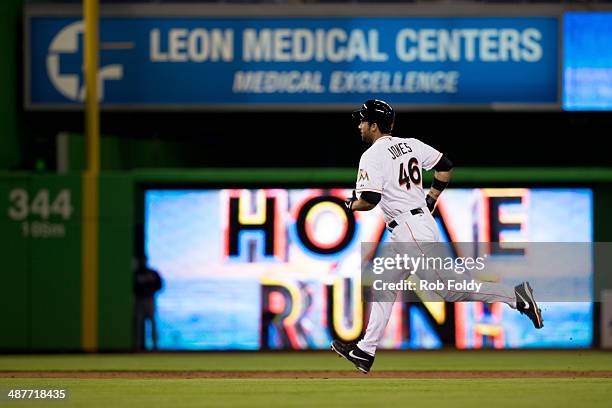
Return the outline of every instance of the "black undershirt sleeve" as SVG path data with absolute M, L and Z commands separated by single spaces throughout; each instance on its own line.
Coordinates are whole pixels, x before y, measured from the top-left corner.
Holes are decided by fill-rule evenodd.
M 439 171 L 449 171 L 453 168 L 453 164 L 452 163 L 447 157 L 443 155 L 438 162 L 433 168 L 434 170 Z
M 376 192 L 368 191 L 363 191 L 361 194 L 360 198 L 369 203 L 375 205 L 379 203 L 381 199 L 381 194 Z

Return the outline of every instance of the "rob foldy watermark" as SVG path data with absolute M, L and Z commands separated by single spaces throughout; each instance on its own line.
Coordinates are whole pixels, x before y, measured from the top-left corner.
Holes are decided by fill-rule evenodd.
M 483 242 L 439 242 L 379 243 L 362 243 L 361 252 L 362 257 L 361 282 L 367 301 L 395 301 L 397 291 L 417 293 L 408 299 L 427 301 L 463 301 L 466 297 L 460 293 L 480 293 L 484 296 L 474 299 L 487 299 L 485 295 L 490 292 L 505 291 L 497 285 L 504 285 L 513 297 L 513 287 L 527 280 L 536 289 L 540 302 L 597 302 L 598 294 L 593 292 L 592 282 L 595 270 L 595 261 L 612 269 L 612 243 L 588 242 L 501 242 L 497 243 Z M 451 296 L 446 292 L 453 292 L 455 296 Z

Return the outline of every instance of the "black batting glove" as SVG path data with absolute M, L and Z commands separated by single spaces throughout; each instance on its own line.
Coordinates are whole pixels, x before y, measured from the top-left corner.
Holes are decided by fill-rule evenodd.
M 356 195 L 356 191 L 354 190 L 353 189 L 352 196 L 352 197 L 346 199 L 345 201 L 345 205 L 348 210 L 352 212 L 353 211 L 352 206 L 353 202 L 357 201 L 358 199 Z
M 431 214 L 432 212 L 433 214 L 436 205 L 437 199 L 432 196 L 429 194 L 427 194 L 426 197 L 426 203 L 427 207 Z

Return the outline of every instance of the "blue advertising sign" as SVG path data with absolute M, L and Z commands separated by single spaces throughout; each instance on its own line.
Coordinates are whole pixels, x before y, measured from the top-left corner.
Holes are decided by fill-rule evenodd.
M 568 110 L 612 110 L 612 12 L 569 12 L 564 14 L 564 46 L 563 69 L 564 74 L 563 109 Z
M 558 22 L 556 17 L 522 17 L 512 18 L 404 17 L 274 18 L 244 17 L 188 18 L 166 17 L 102 17 L 100 24 L 100 47 L 99 92 L 104 107 L 118 108 L 287 107 L 355 105 L 370 97 L 386 99 L 397 105 L 429 105 L 556 104 L 558 100 Z M 82 69 L 83 23 L 78 17 L 29 16 L 28 27 L 26 106 L 31 107 L 78 107 L 84 99 L 84 81 Z

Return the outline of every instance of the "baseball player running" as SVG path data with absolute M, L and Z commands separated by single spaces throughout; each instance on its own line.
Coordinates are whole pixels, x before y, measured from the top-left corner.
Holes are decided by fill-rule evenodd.
M 351 211 L 370 211 L 380 203 L 388 229 L 391 233 L 390 241 L 397 243 L 428 243 L 440 241 L 440 235 L 432 213 L 439 197 L 450 181 L 453 166 L 449 159 L 432 147 L 414 138 L 400 138 L 391 136 L 396 113 L 389 104 L 380 100 L 368 100 L 352 115 L 359 123 L 362 140 L 372 144 L 361 156 L 356 187 L 351 198 L 346 200 L 346 206 Z M 513 288 L 498 283 L 482 282 L 481 290 L 476 292 L 444 290 L 437 292 L 445 301 L 458 301 L 503 302 L 527 316 L 538 329 L 543 327 L 543 320 L 529 283 L 524 282 Z M 393 301 L 382 302 L 372 301 L 369 320 L 364 337 L 357 343 L 344 343 L 338 340 L 332 342 L 331 347 L 336 353 L 350 361 L 363 373 L 368 373 L 374 361 L 377 345 L 381 340 L 392 310 Z M 434 170 L 434 178 L 429 192 L 425 194 L 422 184 L 422 170 Z M 444 280 L 450 277 L 441 275 Z

